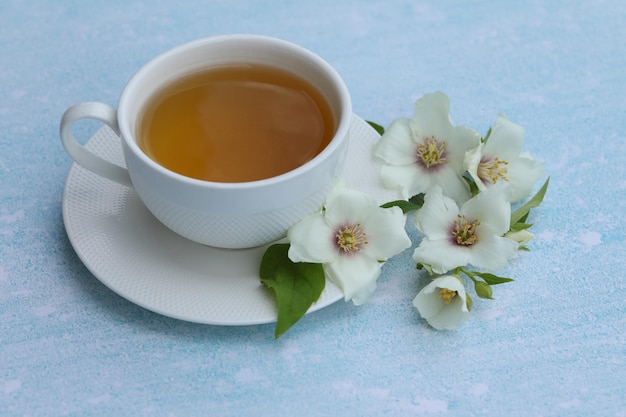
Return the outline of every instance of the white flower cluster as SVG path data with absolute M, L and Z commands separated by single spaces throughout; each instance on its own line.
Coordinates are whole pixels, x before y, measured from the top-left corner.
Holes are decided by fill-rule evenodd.
M 436 329 L 453 329 L 468 317 L 472 300 L 466 292 L 462 274 L 466 275 L 474 284 L 477 295 L 482 298 L 491 298 L 491 285 L 508 281 L 484 272 L 473 272 L 465 268 L 470 266 L 482 271 L 494 271 L 505 266 L 533 236 L 525 229 L 511 230 L 511 205 L 529 197 L 535 184 L 544 174 L 544 166 L 522 150 L 524 129 L 500 114 L 487 137 L 483 138 L 474 130 L 452 124 L 449 114 L 450 101 L 444 93 L 426 94 L 416 102 L 414 117 L 397 119 L 391 124 L 374 149 L 374 154 L 385 162 L 381 174 L 386 186 L 400 191 L 405 199 L 422 194 L 424 205 L 414 213 L 414 223 L 424 236 L 413 255 L 415 262 L 438 276 L 415 297 L 414 304 L 423 318 Z
M 438 329 L 453 329 L 468 317 L 472 301 L 465 288 L 464 275 L 473 283 L 476 294 L 482 298 L 491 298 L 491 285 L 512 281 L 484 271 L 494 271 L 505 266 L 532 237 L 525 222 L 528 213 L 512 217 L 511 205 L 530 196 L 535 184 L 544 174 L 544 165 L 522 152 L 524 130 L 501 114 L 485 139 L 473 129 L 452 125 L 449 113 L 449 99 L 445 94 L 438 92 L 424 96 L 416 102 L 414 117 L 396 119 L 374 147 L 373 154 L 384 162 L 381 173 L 385 185 L 400 192 L 405 200 L 378 206 L 373 198 L 340 184 L 328 195 L 322 210 L 303 219 L 288 231 L 290 262 L 322 264 L 325 279 L 330 279 L 342 289 L 345 300 L 358 305 L 365 303 L 374 291 L 384 262 L 413 245 L 405 229 L 406 213 L 414 210 L 413 221 L 424 237 L 412 254 L 416 264 L 436 277 L 415 296 L 413 304 L 430 325 Z

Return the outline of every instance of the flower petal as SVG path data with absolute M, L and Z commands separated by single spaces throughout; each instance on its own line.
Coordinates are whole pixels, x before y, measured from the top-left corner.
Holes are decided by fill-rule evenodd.
M 364 254 L 373 259 L 379 261 L 385 261 L 406 249 L 410 247 L 412 243 L 406 232 L 405 227 L 406 219 L 400 208 L 394 207 L 385 209 L 378 207 L 368 210 L 367 216 L 363 221 L 363 226 L 368 239 L 368 243 L 363 250 Z
M 399 118 L 392 122 L 379 141 L 374 145 L 373 150 L 374 155 L 393 165 L 405 165 L 414 164 L 416 160 L 416 143 L 413 137 L 413 133 L 410 127 L 411 119 L 405 118 Z
M 524 138 L 524 131 L 523 127 L 508 120 L 503 114 L 498 115 L 485 145 L 484 153 L 489 155 L 498 156 L 508 161 L 509 157 L 515 157 L 519 155 L 522 149 Z
M 433 136 L 440 140 L 448 140 L 453 135 L 454 129 L 449 114 L 450 100 L 442 91 L 429 94 L 425 94 L 419 99 L 415 103 L 414 117 L 411 125 L 415 133 L 421 138 Z
M 376 286 L 376 282 L 380 274 L 382 264 L 365 256 L 361 256 L 358 254 L 350 256 L 340 256 L 330 263 L 324 264 L 324 270 L 328 278 L 340 287 L 344 294 L 345 301 L 352 300 L 355 305 L 360 305 L 364 304 L 375 290 Z
M 464 169 L 468 172 L 474 181 L 476 185 L 480 191 L 484 191 L 487 188 L 478 174 L 478 169 L 482 160 L 484 144 L 480 143 L 478 146 L 466 152 L 463 165 Z
M 468 248 L 459 246 L 452 243 L 448 240 L 431 240 L 424 238 L 420 244 L 415 250 L 413 256 L 414 261 L 422 264 L 429 265 L 435 273 L 440 274 L 446 273 L 451 270 L 459 266 L 463 266 L 468 264 L 471 258 L 471 253 Z
M 464 126 L 456 126 L 452 137 L 449 143 L 449 165 L 461 175 L 463 171 L 463 163 L 466 152 L 476 147 L 480 144 L 480 135 L 476 130 L 468 128 Z
M 498 182 L 477 195 L 461 206 L 460 213 L 471 219 L 478 219 L 481 224 L 479 228 L 487 224 L 493 228 L 494 233 L 501 236 L 509 230 L 510 226 L 511 206 L 510 208 L 509 198 L 510 189 L 506 183 Z
M 459 213 L 458 205 L 452 199 L 443 195 L 442 188 L 435 186 L 425 195 L 423 207 L 418 210 L 414 216 L 414 220 L 416 227 L 431 239 L 436 240 L 449 238 L 449 228 Z
M 464 321 L 469 317 L 469 312 L 465 307 L 465 312 L 461 309 L 466 306 L 465 298 L 464 300 L 459 297 L 455 297 L 455 299 L 451 301 L 451 303 L 441 310 L 437 315 L 427 319 L 427 322 L 436 329 L 441 330 L 451 330 L 455 329 Z
M 367 215 L 369 209 L 373 207 L 378 207 L 377 201 L 367 194 L 356 190 L 345 187 L 337 187 L 328 195 L 325 206 L 325 218 L 328 225 L 336 231 L 339 227 L 350 224 L 361 223 Z
M 289 258 L 294 262 L 326 263 L 331 261 L 339 255 L 333 242 L 334 230 L 327 223 L 323 215 L 316 213 L 305 218 L 289 229 L 288 234 L 288 239 L 290 243 L 290 247 L 288 253 Z
M 500 269 L 506 266 L 509 260 L 518 256 L 518 249 L 519 245 L 516 241 L 496 235 L 490 227 L 481 225 L 481 229 L 477 231 L 478 243 L 473 246 L 471 251 L 471 255 L 468 263 L 478 268 L 493 271 Z
M 451 198 L 459 204 L 463 203 L 471 197 L 468 185 L 458 172 L 455 171 L 450 168 L 445 168 L 431 176 L 433 184 L 437 184 L 442 188 L 444 195 L 445 195 Z
M 511 186 L 511 193 L 510 198 L 511 202 L 517 202 L 532 195 L 533 188 L 536 182 L 545 175 L 545 167 L 542 163 L 530 157 L 517 157 L 509 160 L 507 177 Z
M 428 319 L 439 314 L 445 305 L 442 302 L 438 295 L 438 288 L 432 282 L 422 289 L 413 300 L 413 304 L 418 310 L 420 314 L 424 319 Z
M 383 165 L 381 169 L 381 177 L 386 187 L 390 189 L 394 189 L 399 191 L 404 199 L 407 199 L 417 194 L 424 192 L 429 188 L 431 184 L 429 176 L 422 173 L 417 164 L 396 166 L 392 165 Z

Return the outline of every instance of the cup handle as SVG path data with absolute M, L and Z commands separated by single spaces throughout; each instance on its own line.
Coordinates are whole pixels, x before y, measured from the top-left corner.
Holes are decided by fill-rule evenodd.
M 100 157 L 91 152 L 78 142 L 71 131 L 71 125 L 75 122 L 81 119 L 94 119 L 102 122 L 109 126 L 119 137 L 120 134 L 116 110 L 105 104 L 98 102 L 83 102 L 75 105 L 67 109 L 63 115 L 60 124 L 60 135 L 62 143 L 65 149 L 75 162 L 96 174 L 125 186 L 133 187 L 127 169 L 123 168 Z

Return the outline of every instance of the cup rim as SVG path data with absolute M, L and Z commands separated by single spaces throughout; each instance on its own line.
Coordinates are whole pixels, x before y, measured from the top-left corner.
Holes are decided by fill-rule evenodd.
M 288 41 L 270 36 L 249 34 L 231 34 L 206 37 L 182 44 L 159 54 L 146 63 L 130 78 L 121 95 L 118 106 L 118 122 L 122 139 L 133 154 L 153 169 L 173 180 L 179 181 L 192 185 L 211 188 L 230 189 L 236 190 L 269 186 L 292 179 L 310 170 L 332 155 L 347 138 L 352 116 L 352 106 L 350 94 L 345 83 L 337 71 L 326 61 L 318 55 L 303 47 Z M 276 176 L 253 181 L 239 182 L 220 182 L 197 179 L 183 175 L 162 166 L 143 152 L 135 139 L 135 134 L 130 129 L 129 116 L 126 111 L 127 103 L 131 98 L 142 78 L 156 66 L 187 50 L 201 47 L 207 44 L 225 42 L 241 42 L 243 41 L 269 44 L 286 49 L 311 61 L 312 65 L 320 69 L 326 76 L 337 90 L 340 101 L 340 115 L 335 133 L 332 139 L 324 149 L 312 159 L 294 169 Z

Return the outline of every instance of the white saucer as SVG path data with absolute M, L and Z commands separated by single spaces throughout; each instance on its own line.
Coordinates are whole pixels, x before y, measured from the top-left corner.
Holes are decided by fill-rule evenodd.
M 258 275 L 259 264 L 266 247 L 242 250 L 227 250 L 208 247 L 187 240 L 170 231 L 151 215 L 141 202 L 133 190 L 102 178 L 75 164 L 69 170 L 63 197 L 63 217 L 69 239 L 79 257 L 89 270 L 104 284 L 119 295 L 136 304 L 157 313 L 186 321 L 218 325 L 245 325 L 275 322 L 277 313 L 272 293 L 261 284 Z M 353 116 L 350 134 L 351 141 L 344 177 L 349 186 L 369 193 L 381 203 L 398 199 L 397 193 L 386 189 L 379 178 L 380 164 L 371 157 L 371 146 L 380 137 L 368 124 L 357 116 Z M 97 154 L 123 166 L 124 161 L 118 137 L 107 127 L 101 127 L 85 146 Z M 313 312 L 343 298 L 342 292 L 332 282 L 328 282 L 319 300 L 308 311 Z

